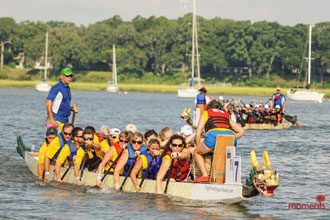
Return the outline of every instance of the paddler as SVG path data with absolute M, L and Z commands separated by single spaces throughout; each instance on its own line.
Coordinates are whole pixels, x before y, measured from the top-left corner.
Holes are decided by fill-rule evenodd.
M 168 172 L 170 172 L 170 178 L 173 180 L 182 182 L 186 179 L 189 173 L 190 165 L 190 152 L 186 147 L 186 143 L 184 138 L 180 135 L 174 134 L 169 140 L 162 155 L 162 162 L 161 166 L 157 175 L 156 181 L 157 193 L 163 193 L 162 187 L 162 183 L 163 179 L 168 177 Z M 171 167 L 172 164 L 172 169 Z
M 72 137 L 72 131 L 74 127 L 71 123 L 68 123 L 64 125 L 62 131 L 58 134 L 56 138 L 53 139 L 49 145 L 47 150 L 45 159 L 44 160 L 44 171 L 45 169 L 44 181 L 48 181 L 49 176 L 50 162 L 51 164 L 51 160 L 54 164 L 61 150 L 67 142 L 68 141 L 70 141 Z
M 120 186 L 119 181 L 119 177 L 121 173 L 125 176 L 130 174 L 128 170 L 132 169 L 135 163 L 136 159 L 141 153 L 144 149 L 145 151 L 145 146 L 143 140 L 144 139 L 142 134 L 137 132 L 130 137 L 130 141 L 128 140 L 124 140 L 126 141 L 124 142 L 129 141 L 130 144 L 126 146 L 126 148 L 122 154 L 115 168 L 114 175 L 114 184 L 116 189 L 119 190 Z
M 74 174 L 76 179 L 76 183 L 79 184 L 80 182 L 79 170 L 81 162 L 81 160 L 73 160 L 75 159 L 80 157 L 80 158 L 84 157 L 84 150 L 82 146 L 84 142 L 83 135 L 83 129 L 79 127 L 75 127 L 72 131 L 72 141 L 68 141 L 61 150 L 55 164 L 55 180 L 57 181 L 61 181 L 60 167 L 64 164 L 75 167 L 74 168 Z
M 207 102 L 206 97 L 207 89 L 204 87 L 203 87 L 198 90 L 200 92 L 195 98 L 195 100 L 196 108 L 200 108 L 201 110 L 205 110 L 206 108 Z
M 39 180 L 43 180 L 44 170 L 44 162 L 48 147 L 51 141 L 56 138 L 56 137 L 58 133 L 57 129 L 53 127 L 49 127 L 46 132 L 46 136 L 45 141 L 40 148 L 38 156 L 38 174 Z
M 196 132 L 195 138 L 197 145 L 195 152 L 195 157 L 197 164 L 202 172 L 202 176 L 193 182 L 208 182 L 210 177 L 209 177 L 205 168 L 205 162 L 203 156 L 204 155 L 211 152 L 215 149 L 217 135 L 235 135 L 235 147 L 236 145 L 236 141 L 244 134 L 244 130 L 242 128 L 239 124 L 232 121 L 228 112 L 225 112 L 219 109 L 221 106 L 217 100 L 213 100 L 208 104 L 208 109 L 203 112 L 199 121 Z M 205 130 L 205 139 L 201 135 L 203 130 Z
M 101 181 L 103 173 L 106 167 L 107 171 L 112 166 L 111 172 L 113 172 L 118 160 L 121 155 L 121 153 L 125 148 L 128 143 L 129 138 L 128 133 L 129 132 L 121 132 L 118 137 L 112 138 L 114 139 L 119 138 L 119 142 L 111 142 L 108 137 L 108 139 L 105 139 L 101 142 L 101 146 L 103 149 L 105 145 L 109 147 L 109 149 L 105 154 L 98 168 L 97 180 L 96 185 L 100 187 L 102 182 Z M 101 130 L 101 134 L 104 135 L 102 131 L 102 128 Z M 115 165 L 111 164 L 115 163 Z M 124 142 L 127 141 L 127 143 Z
M 147 150 L 142 152 L 138 157 L 136 162 L 130 174 L 131 180 L 135 188 L 136 192 L 140 192 L 142 187 L 138 184 L 137 177 L 141 170 L 142 172 L 142 177 L 143 179 L 147 178 L 150 179 L 155 180 L 160 167 L 162 162 L 162 160 L 160 156 L 160 141 L 157 139 L 152 139 L 148 141 Z
M 52 87 L 47 97 L 46 102 L 46 107 L 48 118 L 46 126 L 47 128 L 52 127 L 59 128 L 57 129 L 62 130 L 63 124 L 68 123 L 68 119 L 72 110 L 73 112 L 75 107 L 71 106 L 71 91 L 69 85 L 71 83 L 73 76 L 73 71 L 69 68 L 63 68 L 60 73 L 60 81 Z
M 286 108 L 286 99 L 284 95 L 282 93 L 281 95 L 281 90 L 279 87 L 276 89 L 276 93 L 273 94 L 269 100 L 271 100 L 273 107 L 274 108 L 276 108 L 277 105 L 279 105 L 282 112 L 285 112 Z

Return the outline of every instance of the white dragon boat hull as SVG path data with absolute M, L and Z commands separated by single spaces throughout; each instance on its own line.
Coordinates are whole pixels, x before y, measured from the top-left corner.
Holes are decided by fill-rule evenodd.
M 239 203 L 245 199 L 242 195 L 243 186 L 241 183 L 233 184 L 212 184 L 214 183 L 203 184 L 187 182 L 169 182 L 167 193 L 167 195 L 180 198 L 189 200 L 210 201 L 219 202 L 228 204 Z M 38 153 L 32 153 L 25 151 L 25 161 L 29 169 L 33 174 L 33 175 L 37 176 L 37 169 Z M 86 169 L 82 178 L 83 185 L 88 186 L 95 186 L 97 177 L 97 175 L 95 172 L 91 172 Z M 156 181 L 152 180 L 146 179 L 143 184 L 141 188 L 143 193 L 156 193 Z M 103 186 L 105 188 L 110 188 L 114 187 L 114 182 L 113 175 L 109 175 L 104 179 Z M 75 179 L 72 167 L 69 171 L 63 180 L 63 182 L 75 184 Z M 129 177 L 123 188 L 123 192 L 135 192 L 135 189 Z M 67 168 L 62 166 L 61 173 L 64 173 Z M 50 175 L 50 181 L 53 177 L 53 171 Z M 123 182 L 124 177 L 120 177 L 120 182 Z M 166 183 L 164 180 L 163 184 L 163 188 L 165 188 Z M 52 165 L 50 170 L 54 169 Z
M 291 127 L 292 125 L 291 123 L 285 122 L 284 123 L 276 125 L 276 126 L 272 124 L 264 124 L 248 123 L 242 128 L 245 130 L 276 130 L 287 129 Z

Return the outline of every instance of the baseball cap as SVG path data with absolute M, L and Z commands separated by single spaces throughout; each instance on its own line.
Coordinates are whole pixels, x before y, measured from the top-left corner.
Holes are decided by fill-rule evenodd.
M 259 108 L 259 105 L 257 104 L 253 107 L 255 108 Z
M 189 125 L 183 125 L 180 130 L 180 132 L 187 136 L 191 136 L 189 135 L 193 134 L 193 130 L 191 126 Z
M 61 70 L 60 74 L 63 75 L 68 76 L 73 75 L 73 73 L 71 69 L 72 68 L 65 68 Z
M 53 135 L 57 135 L 58 132 L 56 128 L 55 127 L 51 127 L 49 128 L 48 128 L 46 132 L 46 136 Z
M 275 109 L 279 108 L 280 109 L 281 108 L 280 105 L 276 105 L 275 108 Z
M 266 103 L 264 106 L 265 109 L 268 109 L 269 107 L 268 103 L 267 105 Z
M 249 104 L 245 104 L 245 107 L 250 108 L 251 106 Z
M 114 128 L 110 129 L 110 135 L 119 135 L 121 131 L 117 128 Z
M 200 91 L 206 93 L 207 93 L 207 89 L 204 87 L 201 88 L 197 91 Z

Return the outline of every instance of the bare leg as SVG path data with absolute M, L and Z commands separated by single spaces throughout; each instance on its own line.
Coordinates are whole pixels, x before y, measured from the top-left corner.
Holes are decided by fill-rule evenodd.
M 202 139 L 200 143 L 197 146 L 195 150 L 195 158 L 196 162 L 202 173 L 203 178 L 204 177 L 208 176 L 205 166 L 205 161 L 203 155 L 204 155 L 212 151 L 212 149 L 205 146 L 203 139 Z

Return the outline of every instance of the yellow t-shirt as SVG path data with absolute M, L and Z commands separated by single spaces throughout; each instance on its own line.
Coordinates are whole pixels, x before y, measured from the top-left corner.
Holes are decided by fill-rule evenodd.
M 81 164 L 85 156 L 85 154 L 84 150 L 80 147 L 77 151 L 75 162 L 75 164 Z M 88 151 L 88 156 L 89 158 L 93 158 L 94 157 L 91 151 Z
M 149 166 L 147 157 L 144 155 L 142 154 L 137 157 L 140 158 L 141 158 L 142 162 L 142 170 L 144 170 L 148 168 L 148 166 Z
M 40 148 L 38 158 L 38 164 L 44 165 L 42 164 L 44 164 L 44 160 L 47 152 L 48 146 L 46 142 L 44 142 Z
M 56 160 L 56 162 L 60 163 L 61 165 L 66 161 L 68 156 L 71 154 L 70 148 L 66 143 L 63 148 L 61 150 L 59 155 Z
M 99 150 L 95 150 L 97 156 L 102 159 L 104 158 L 105 152 L 109 150 L 110 148 L 110 147 L 107 141 L 105 140 L 104 140 L 100 143 L 99 143 L 101 147 L 101 149 Z
M 162 164 L 165 160 L 166 159 L 170 160 L 169 161 L 170 164 L 172 161 L 172 157 L 169 155 L 165 155 L 162 159 Z
M 57 152 L 60 148 L 60 141 L 58 136 L 56 137 L 52 140 L 48 146 L 46 154 L 47 157 L 50 158 L 50 159 L 54 157 Z

